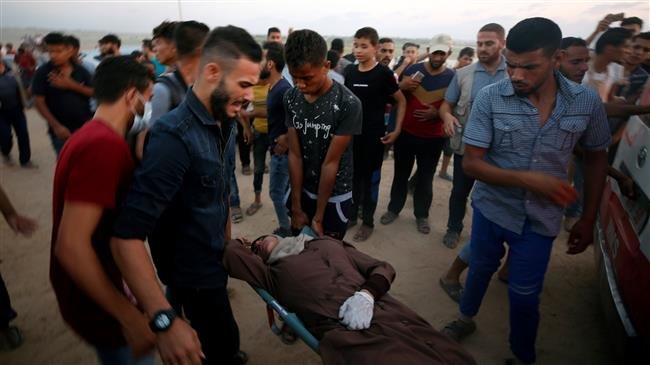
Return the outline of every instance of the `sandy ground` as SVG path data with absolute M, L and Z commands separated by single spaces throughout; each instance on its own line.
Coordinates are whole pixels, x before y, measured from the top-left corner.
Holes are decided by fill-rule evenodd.
M 4 221 L 0 222 L 0 267 L 19 317 L 13 322 L 23 330 L 26 340 L 22 347 L 10 353 L 0 353 L 0 364 L 13 365 L 30 364 L 97 364 L 94 352 L 67 328 L 60 316 L 48 277 L 51 227 L 51 192 L 55 157 L 46 134 L 43 120 L 33 110 L 28 112 L 34 161 L 41 167 L 36 170 L 0 166 L 0 182 L 10 196 L 18 210 L 38 220 L 41 228 L 29 239 L 14 236 Z M 562 234 L 556 241 L 541 300 L 541 322 L 537 342 L 539 364 L 609 364 L 614 363 L 600 311 L 592 249 L 577 257 L 564 254 L 566 235 Z M 367 242 L 357 245 L 358 249 L 391 263 L 398 272 L 390 293 L 403 301 L 438 329 L 456 316 L 457 307 L 438 286 L 437 281 L 452 261 L 460 247 L 450 251 L 440 243 L 446 226 L 447 203 L 452 183 L 436 178 L 434 182 L 434 199 L 430 217 L 432 232 L 428 235 L 419 234 L 415 228 L 411 199 L 396 222 L 388 226 L 377 225 L 375 233 Z M 264 302 L 243 282 L 231 280 L 230 284 L 234 291 L 232 303 L 241 332 L 242 349 L 250 355 L 250 364 L 317 364 L 320 360 L 309 348 L 301 343 L 289 346 L 283 344 L 268 330 Z M 464 344 L 480 364 L 499 364 L 510 355 L 507 342 L 508 330 L 507 286 L 493 279 L 477 319 L 478 329 Z M 278 224 L 268 195 L 268 175 L 264 175 L 263 208 L 257 214 L 234 226 L 234 234 L 252 237 L 271 232 Z M 386 210 L 393 171 L 393 161 L 385 162 L 377 218 Z M 238 168 L 237 173 L 243 208 L 253 201 L 252 176 L 242 176 Z M 470 229 L 465 229 L 462 239 L 466 239 Z M 471 210 L 464 222 L 469 226 Z

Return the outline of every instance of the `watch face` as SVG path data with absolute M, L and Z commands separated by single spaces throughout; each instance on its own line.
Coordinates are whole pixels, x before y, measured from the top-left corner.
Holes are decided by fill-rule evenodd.
M 157 327 L 161 329 L 167 328 L 171 323 L 169 318 L 167 314 L 163 313 L 162 313 L 156 318 L 155 322 L 156 326 Z

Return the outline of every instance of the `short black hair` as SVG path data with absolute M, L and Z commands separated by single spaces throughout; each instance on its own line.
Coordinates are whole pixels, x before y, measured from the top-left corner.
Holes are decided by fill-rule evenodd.
M 378 40 L 378 44 L 390 43 L 394 43 L 393 39 L 387 37 L 383 37 Z
M 157 26 L 152 30 L 152 39 L 163 38 L 173 42 L 174 30 L 178 22 L 174 21 L 169 21 L 165 20 Z
M 76 36 L 72 35 L 65 35 L 65 44 L 70 46 L 75 49 L 79 49 L 80 47 L 80 41 Z
M 101 45 L 102 44 L 111 43 L 116 44 L 118 48 L 121 47 L 121 41 L 119 37 L 114 34 L 108 34 L 104 36 L 97 42 Z
M 267 33 L 267 37 L 272 33 L 281 33 L 280 29 L 276 27 L 269 27 Z
M 412 42 L 405 42 L 402 47 L 402 51 L 404 51 L 409 47 L 414 47 L 418 49 L 420 48 L 420 45 Z
M 463 47 L 465 48 L 461 49 L 458 55 L 458 58 L 460 58 L 464 56 L 468 56 L 473 58 L 475 53 L 474 49 L 471 47 Z
M 560 46 L 561 49 L 565 50 L 571 47 L 577 46 L 578 47 L 588 47 L 588 46 L 585 40 L 581 38 L 575 37 L 566 37 L 562 39 Z
M 342 53 L 344 50 L 344 43 L 342 39 L 340 38 L 335 38 L 331 41 L 330 48 L 331 49 Z
M 500 39 L 506 38 L 505 37 L 505 30 L 500 24 L 496 23 L 490 23 L 483 25 L 479 30 L 479 32 L 493 32 L 497 34 Z
M 153 49 L 152 39 L 143 39 L 142 42 L 142 46 L 149 49 Z
M 323 37 L 314 31 L 307 29 L 293 31 L 287 39 L 285 47 L 285 59 L 288 66 L 293 69 L 298 68 L 306 64 L 317 66 L 321 66 L 326 61 L 327 53 L 327 44 Z
M 637 39 L 650 40 L 650 32 L 643 32 L 633 37 L 633 41 Z
M 370 27 L 364 27 L 357 30 L 354 35 L 354 38 L 361 39 L 359 38 L 364 38 L 368 39 L 373 46 L 376 46 L 378 43 L 378 39 L 379 37 L 377 32 L 374 28 Z
M 184 21 L 177 24 L 174 30 L 173 39 L 177 52 L 179 58 L 198 53 L 205 40 L 206 35 L 210 32 L 209 28 L 206 24 L 195 21 Z
M 93 80 L 94 96 L 98 103 L 112 103 L 116 101 L 129 89 L 134 87 L 141 93 L 145 91 L 154 80 L 154 76 L 147 67 L 139 63 L 132 56 L 117 56 L 104 58 L 96 68 Z
M 596 54 L 602 54 L 606 46 L 612 46 L 617 47 L 623 45 L 625 41 L 632 38 L 632 33 L 627 29 L 620 27 L 611 28 L 604 32 L 596 42 L 595 50 Z
M 228 69 L 232 63 L 227 61 L 233 61 L 242 58 L 246 58 L 253 62 L 259 63 L 262 59 L 262 51 L 260 46 L 250 34 L 245 29 L 231 25 L 216 28 L 209 33 L 205 41 L 202 52 L 202 59 L 201 64 L 206 64 L 210 62 L 219 62 L 222 67 Z
M 276 42 L 265 42 L 262 48 L 267 51 L 266 59 L 274 62 L 275 67 L 274 67 L 277 72 L 282 72 L 285 66 L 284 51 L 283 47 L 280 43 Z
M 330 63 L 330 69 L 332 69 L 336 67 L 340 59 L 340 55 L 337 51 L 331 50 L 330 49 L 327 53 L 327 59 Z
M 69 45 L 66 41 L 66 37 L 62 33 L 58 32 L 51 32 L 46 35 L 45 35 L 43 39 L 43 43 L 47 45 Z
M 637 17 L 627 17 L 622 20 L 620 24 L 621 26 L 630 25 L 639 25 L 640 28 L 644 27 L 643 26 L 643 21 L 641 18 Z
M 509 32 L 506 41 L 506 48 L 510 51 L 518 54 L 536 51 L 542 49 L 544 54 L 548 57 L 552 56 L 555 51 L 559 48 L 562 38 L 562 33 L 558 25 L 550 19 L 539 17 L 534 17 L 525 19 L 516 24 Z

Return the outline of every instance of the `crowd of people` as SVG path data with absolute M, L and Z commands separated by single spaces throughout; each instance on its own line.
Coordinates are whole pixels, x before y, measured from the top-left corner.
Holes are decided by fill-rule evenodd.
M 396 58 L 394 41 L 369 26 L 357 29 L 348 55 L 342 39 L 327 40 L 311 29 L 290 31 L 285 40 L 279 28 L 271 27 L 262 46 L 245 29 L 229 25 L 213 29 L 198 21 L 161 22 L 138 51 L 122 56 L 120 38 L 111 33 L 99 39 L 97 57 L 82 55 L 77 37 L 52 31 L 38 47 L 5 45 L 0 64 L 0 145 L 5 165 L 12 165 L 12 133 L 16 133 L 20 166 L 33 169 L 24 109 L 33 104 L 44 120 L 57 160 L 53 185 L 50 277 L 63 319 L 80 337 L 95 348 L 101 364 L 152 364 L 154 345 L 165 364 L 244 364 L 249 356 L 240 350 L 238 329 L 226 290 L 229 275 L 265 288 L 294 309 L 323 344 L 322 359 L 327 364 L 370 363 L 474 364 L 472 356 L 458 344 L 477 329 L 475 319 L 491 278 L 508 252 L 498 277 L 509 285 L 511 364 L 536 362 L 535 340 L 540 319 L 539 300 L 553 242 L 563 227 L 569 232 L 568 254 L 580 254 L 592 243 L 594 223 L 607 174 L 616 180 L 627 197 L 635 194 L 630 178 L 610 165 L 629 116 L 650 113 L 650 106 L 636 103 L 650 87 L 650 35 L 639 18 L 609 13 L 587 39 L 564 36 L 558 25 L 547 18 L 526 18 L 508 30 L 493 22 L 477 28 L 476 45 L 454 54 L 451 36 L 439 33 L 424 47 L 407 41 Z M 459 243 L 470 193 L 473 207 L 471 235 L 438 283 L 459 306 L 459 316 L 438 332 L 414 312 L 387 294 L 395 274 L 390 264 L 367 256 L 343 240 L 346 236 L 359 243 L 372 239 L 378 199 L 389 200 L 378 222 L 388 226 L 398 218 L 412 193 L 414 228 L 428 240 L 434 179 L 440 159 L 439 177 L 450 182 L 447 229 L 439 244 L 454 250 Z M 278 225 L 273 234 L 252 242 L 231 237 L 231 225 L 256 214 L 262 206 L 265 173 Z M 23 341 L 18 328 L 8 323 L 16 316 L 0 276 L 0 345 L 13 350 Z M 36 223 L 15 212 L 1 189 L 0 206 L 12 229 L 28 235 Z M 254 201 L 242 211 L 236 174 L 238 155 L 242 175 L 253 175 Z M 392 149 L 394 169 L 389 197 L 379 196 L 379 183 Z M 462 286 L 459 276 L 468 268 L 467 280 Z M 307 226 L 315 237 L 299 234 Z

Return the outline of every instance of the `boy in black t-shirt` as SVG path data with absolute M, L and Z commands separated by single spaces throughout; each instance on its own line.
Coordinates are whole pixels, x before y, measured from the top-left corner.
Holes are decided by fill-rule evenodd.
M 353 48 L 358 64 L 348 65 L 344 71 L 345 85 L 350 90 L 361 100 L 363 108 L 363 125 L 361 134 L 354 137 L 353 145 L 354 167 L 353 190 L 353 215 L 349 226 L 355 225 L 359 205 L 362 209 L 362 225 L 352 239 L 357 242 L 364 241 L 371 235 L 374 227 L 374 214 L 377 204 L 380 178 L 384 152 L 384 145 L 392 144 L 400 133 L 405 109 L 405 99 L 391 70 L 376 60 L 376 49 L 378 42 L 378 35 L 375 29 L 368 27 L 360 28 L 355 34 Z M 397 109 L 396 127 L 392 132 L 386 134 L 384 116 L 386 105 L 394 99 Z
M 355 95 L 342 85 L 328 78 L 329 63 L 326 59 L 327 47 L 325 40 L 315 32 L 310 30 L 301 30 L 291 33 L 285 46 L 286 62 L 294 82 L 295 87 L 285 94 L 284 101 L 289 149 L 289 166 L 291 193 L 289 202 L 292 228 L 297 231 L 307 224 L 319 235 L 325 234 L 342 240 L 346 230 L 352 202 L 352 152 L 350 144 L 353 135 L 361 133 L 361 103 Z

